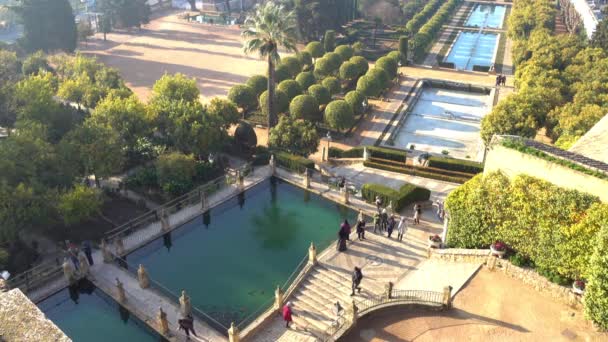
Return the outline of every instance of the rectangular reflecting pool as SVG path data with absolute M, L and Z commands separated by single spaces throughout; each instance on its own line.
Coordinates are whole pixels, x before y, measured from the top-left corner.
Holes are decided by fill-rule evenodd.
M 311 240 L 315 243 L 319 252 L 336 239 L 340 223 L 347 217 L 352 224 L 357 216 L 355 212 L 345 207 L 272 177 L 238 196 L 212 209 L 207 213 L 180 227 L 164 237 L 154 241 L 128 255 L 127 262 L 131 268 L 143 263 L 152 278 L 176 294 L 185 289 L 190 296 L 193 305 L 202 310 L 224 325 L 229 326 L 230 322 L 240 322 L 274 297 L 274 289 L 286 281 L 307 253 Z
M 38 304 L 38 306 L 50 320 L 54 322 L 62 331 L 74 341 L 94 342 L 121 341 L 137 342 L 164 341 L 159 335 L 119 305 L 110 297 L 96 288 L 89 281 L 82 281 L 78 287 L 67 288 L 49 297 Z
M 495 28 L 502 28 L 506 10 L 506 6 L 496 5 L 476 4 L 471 14 L 467 20 L 464 26 Z
M 462 31 L 453 45 L 448 55 L 444 61 L 453 63 L 456 69 L 461 70 L 473 70 L 474 65 L 489 67 L 494 63 L 495 53 L 498 38 L 497 34 L 474 32 L 470 32 Z

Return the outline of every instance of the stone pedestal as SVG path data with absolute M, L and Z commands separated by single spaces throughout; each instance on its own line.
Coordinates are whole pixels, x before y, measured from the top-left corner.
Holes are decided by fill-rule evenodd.
M 189 315 L 191 315 L 192 311 L 191 301 L 189 296 L 187 295 L 185 290 L 182 290 L 182 293 L 179 299 L 180 306 L 180 310 L 183 317 L 185 317 Z
M 245 187 L 244 186 L 244 177 L 239 169 L 236 172 L 236 179 L 237 187 L 240 192 L 244 191 Z
M 118 301 L 120 303 L 125 303 L 127 299 L 126 298 L 126 294 L 125 292 L 123 283 L 117 278 L 116 279 L 116 285 Z
M 311 242 L 311 244 L 309 248 L 309 264 L 314 265 L 316 265 L 317 261 L 317 253 L 316 248 L 313 242 Z
M 109 263 L 113 261 L 113 258 L 110 252 L 106 243 L 105 239 L 103 239 L 101 243 L 101 250 L 103 258 L 103 260 L 105 263 Z
M 169 326 L 167 318 L 167 314 L 163 311 L 161 306 L 161 308 L 159 308 L 159 312 L 157 317 L 159 329 L 160 331 L 163 335 L 167 335 L 169 331 Z
M 139 284 L 142 289 L 145 289 L 149 287 L 149 278 L 148 274 L 146 270 L 143 266 L 144 265 L 140 264 L 137 272 Z
M 75 283 L 77 279 L 76 279 L 74 267 L 71 261 L 67 259 L 65 259 L 62 265 L 64 275 L 66 279 L 70 285 Z
M 353 328 L 356 324 L 357 322 L 358 310 L 358 306 L 357 308 L 354 298 L 350 304 L 349 310 L 349 318 Z
M 273 154 L 270 158 L 269 164 L 271 172 L 271 175 L 274 175 L 276 172 L 276 161 Z
M 89 271 L 89 264 L 87 259 L 85 255 L 81 253 L 80 253 L 78 257 L 80 268 L 79 273 L 80 271 L 80 276 L 85 277 L 88 275 Z
M 228 332 L 229 342 L 240 342 L 239 330 L 238 329 L 234 324 L 232 321 L 230 328 L 229 327 Z
M 275 309 L 280 312 L 280 311 L 282 308 L 283 302 L 283 298 L 284 296 L 279 286 L 278 285 L 275 291 Z
M 490 255 L 487 260 L 487 265 L 488 269 L 492 271 L 495 269 L 497 260 L 496 256 Z
M 451 306 L 451 297 L 452 287 L 450 286 L 446 286 L 443 290 L 443 304 L 445 308 L 450 308 Z
M 206 192 L 203 189 L 200 194 L 201 208 L 202 211 L 204 212 L 208 210 L 208 201 Z
M 303 187 L 307 189 L 310 188 L 310 178 L 309 171 L 307 168 L 304 173 L 303 183 Z
M 161 225 L 161 230 L 165 232 L 170 230 L 170 227 L 169 216 L 167 212 L 163 210 L 161 213 L 160 217 Z
M 119 257 L 121 257 L 125 254 L 125 250 L 123 241 L 121 237 L 116 237 L 115 239 L 115 243 L 116 253 L 117 253 Z
M 392 297 L 393 282 L 389 282 L 385 284 L 385 291 L 384 295 L 386 299 L 391 299 Z
M 367 148 L 368 147 L 364 147 L 363 154 L 363 159 L 364 161 L 368 161 L 369 159 L 369 154 Z
M 343 203 L 345 204 L 349 204 L 350 202 L 350 193 L 348 189 L 345 185 L 343 192 Z

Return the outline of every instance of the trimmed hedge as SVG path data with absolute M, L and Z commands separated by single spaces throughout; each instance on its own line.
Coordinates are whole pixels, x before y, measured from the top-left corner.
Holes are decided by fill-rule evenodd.
M 280 151 L 274 153 L 277 165 L 296 172 L 303 173 L 307 169 L 314 169 L 316 164 L 312 160 L 285 152 Z
M 463 184 L 470 178 L 466 177 L 461 177 L 444 175 L 424 168 L 420 168 L 411 166 L 406 166 L 400 167 L 378 163 L 372 161 L 364 162 L 364 166 L 378 169 L 383 170 L 405 174 L 427 178 L 456 183 Z
M 482 163 L 472 161 L 441 157 L 433 156 L 429 158 L 428 166 L 430 167 L 449 170 L 454 171 L 467 173 L 476 174 L 483 172 L 484 167 Z
M 296 76 L 296 81 L 301 86 L 299 87 L 303 90 L 309 89 L 308 88 L 316 83 L 316 79 L 313 74 L 312 72 L 302 72 Z
M 404 151 L 400 151 L 373 146 L 367 146 L 367 150 L 369 155 L 373 158 L 383 159 L 395 162 L 402 163 L 405 165 L 407 153 Z M 359 146 L 348 150 L 342 150 L 334 147 L 330 147 L 329 156 L 335 158 L 362 158 L 363 156 L 364 146 Z
M 484 72 L 489 72 L 490 68 L 489 66 L 473 65 L 472 71 Z
M 364 149 L 363 147 L 355 147 L 349 150 L 344 150 L 334 147 L 330 147 L 329 150 L 329 157 L 332 158 L 362 158 Z
M 424 188 L 411 184 L 406 184 L 399 188 L 399 190 L 395 190 L 379 184 L 367 183 L 369 184 L 364 184 L 361 190 L 362 196 L 368 203 L 375 203 L 376 196 L 379 196 L 386 205 L 392 202 L 394 211 L 398 212 L 406 206 L 412 203 L 429 200 L 431 192 L 429 189 Z

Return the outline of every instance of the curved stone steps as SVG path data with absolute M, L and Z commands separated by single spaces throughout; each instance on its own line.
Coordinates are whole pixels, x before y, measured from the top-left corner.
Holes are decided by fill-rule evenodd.
M 329 317 L 333 316 L 331 308 L 332 300 L 324 297 L 320 297 L 315 291 L 310 289 L 303 288 L 299 290 L 299 295 L 296 299 L 302 301 L 309 306 L 312 311 Z
M 350 293 L 351 289 L 351 283 L 350 279 L 347 283 L 343 281 L 337 281 L 329 275 L 323 272 L 318 272 L 311 275 L 317 282 L 317 280 L 321 282 L 326 286 L 330 286 L 338 291 Z
M 328 329 L 331 324 L 330 318 L 315 312 L 315 308 L 299 299 L 292 301 L 294 307 L 293 312 L 293 316 L 297 316 L 305 320 L 309 323 L 309 327 L 314 327 L 315 330 L 323 334 Z
M 312 325 L 311 324 L 307 319 L 299 315 L 298 315 L 293 314 L 292 317 L 293 324 L 298 327 L 298 328 L 306 331 L 315 336 L 317 342 L 318 341 L 322 340 L 321 336 L 325 336 L 325 332 L 318 329 Z M 288 340 L 289 342 L 292 340 Z
M 336 300 L 345 301 L 349 300 L 350 287 L 348 288 L 341 286 L 338 288 L 335 284 L 329 283 L 324 280 L 320 277 L 312 278 L 312 277 L 306 280 L 305 284 L 308 285 L 320 293 L 334 302 Z
M 384 289 L 384 285 L 366 277 L 366 271 L 364 268 L 362 271 L 364 277 L 362 281 L 361 286 L 374 293 L 381 293 Z M 352 280 L 350 279 L 346 280 L 345 276 L 340 273 L 324 267 L 324 270 L 327 270 L 327 272 L 323 272 L 323 274 L 330 278 L 335 282 L 339 282 L 348 284 L 348 291 L 351 291 L 350 287 Z

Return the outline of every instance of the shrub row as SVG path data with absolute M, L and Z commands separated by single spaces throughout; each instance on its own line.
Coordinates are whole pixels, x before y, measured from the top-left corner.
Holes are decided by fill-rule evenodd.
M 466 160 L 457 159 L 453 158 L 449 158 L 436 156 L 429 157 L 428 166 L 430 167 L 449 170 L 454 171 L 467 173 L 476 174 L 483 172 L 484 167 L 482 163 Z
M 410 20 L 409 20 L 405 26 L 406 31 L 410 33 L 414 33 L 418 31 L 418 30 L 437 10 L 441 4 L 443 0 L 432 0 L 426 4 L 425 7 Z
M 379 147 L 373 146 L 367 146 L 367 151 L 371 157 L 380 159 L 384 159 L 401 163 L 405 164 L 407 156 L 407 152 L 403 151 Z M 348 150 L 344 150 L 333 147 L 330 147 L 329 156 L 335 158 L 362 158 L 365 147 L 359 146 Z
M 303 157 L 291 154 L 286 152 L 279 151 L 274 153 L 277 165 L 299 173 L 303 173 L 307 169 L 314 169 L 315 165 L 314 161 Z
M 387 205 L 392 202 L 395 211 L 398 212 L 406 206 L 412 203 L 429 200 L 431 191 L 425 188 L 419 187 L 412 184 L 406 184 L 400 187 L 398 191 L 379 184 L 367 183 L 369 184 L 364 184 L 361 190 L 362 196 L 368 203 L 374 203 L 377 195 L 382 199 L 383 203 Z
M 400 167 L 378 163 L 372 161 L 368 161 L 364 162 L 364 166 L 378 169 L 400 173 L 443 181 L 457 183 L 461 184 L 466 182 L 470 178 L 466 177 L 451 176 L 438 173 L 428 169 L 415 167 L 411 166 L 406 166 Z
M 449 0 L 442 5 L 432 18 L 423 25 L 410 42 L 410 49 L 411 49 L 415 59 L 422 59 L 426 53 L 427 49 L 432 42 L 444 23 L 449 18 L 451 13 L 462 0 Z

